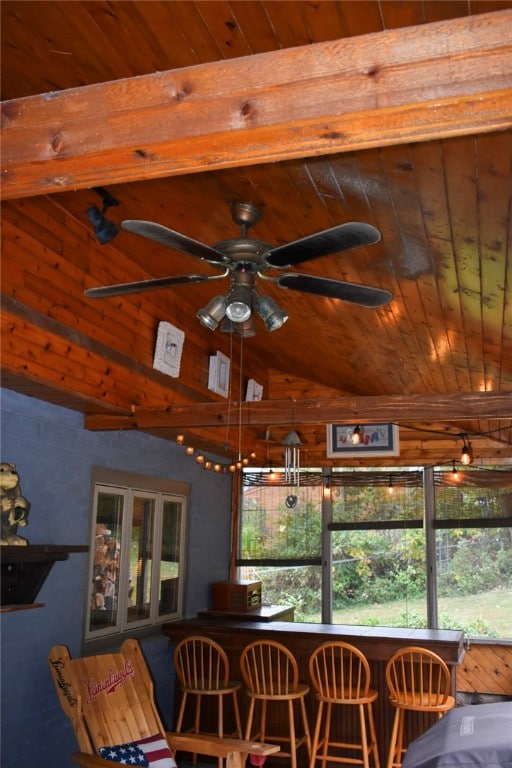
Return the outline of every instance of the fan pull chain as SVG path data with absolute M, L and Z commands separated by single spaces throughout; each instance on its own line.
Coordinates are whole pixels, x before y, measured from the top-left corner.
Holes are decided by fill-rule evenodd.
M 240 338 L 240 348 L 239 371 L 239 414 L 238 437 L 238 463 L 241 464 L 242 460 L 241 441 L 242 443 L 242 394 L 243 360 L 243 342 L 244 338 L 242 335 Z

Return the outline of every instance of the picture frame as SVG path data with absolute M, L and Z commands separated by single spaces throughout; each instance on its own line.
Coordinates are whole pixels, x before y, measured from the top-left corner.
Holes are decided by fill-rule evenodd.
M 160 321 L 158 328 L 157 337 L 154 356 L 153 367 L 158 370 L 172 377 L 178 378 L 180 371 L 181 359 L 185 335 L 184 331 L 166 321 Z
M 226 398 L 229 396 L 230 374 L 230 359 L 219 351 L 214 355 L 210 356 L 209 365 L 209 369 L 208 388 Z
M 327 432 L 327 458 L 352 458 L 369 457 L 398 456 L 400 452 L 399 443 L 399 434 L 398 425 L 391 423 L 354 423 L 350 424 L 328 424 L 326 428 Z M 362 439 L 359 444 L 354 445 L 351 440 L 352 435 L 356 427 L 359 427 Z
M 245 400 L 249 402 L 253 401 L 261 401 L 263 394 L 263 386 L 254 380 L 255 379 L 249 378 L 247 385 L 246 396 Z

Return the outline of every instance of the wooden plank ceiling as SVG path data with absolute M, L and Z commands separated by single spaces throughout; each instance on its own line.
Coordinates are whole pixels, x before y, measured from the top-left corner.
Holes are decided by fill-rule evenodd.
M 302 2 L 282 1 L 209 2 L 5 1 L 0 4 L 2 27 L 2 378 L 4 386 L 82 411 L 88 429 L 141 429 L 174 440 L 179 432 L 198 449 L 230 457 L 256 450 L 255 464 L 283 461 L 283 436 L 294 428 L 303 442 L 302 464 L 317 466 L 341 462 L 326 460 L 325 423 L 391 421 L 400 424 L 400 456 L 387 461 L 396 464 L 442 463 L 459 458 L 464 434 L 472 443 L 476 464 L 512 464 L 512 225 L 512 2 Z M 170 275 L 221 273 L 215 266 L 122 229 L 109 244 L 98 244 L 85 210 L 101 203 L 96 186 L 106 187 L 119 204 L 106 211 L 110 220 L 141 219 L 158 222 L 208 245 L 240 235 L 229 210 L 234 201 L 251 201 L 264 215 L 248 235 L 277 246 L 347 221 L 367 222 L 380 229 L 380 243 L 300 263 L 293 271 L 380 287 L 392 293 L 392 302 L 375 309 L 286 289 L 258 278 L 258 290 L 274 298 L 290 317 L 281 329 L 269 333 L 257 317 L 257 335 L 245 338 L 202 327 L 195 313 L 230 284 L 225 279 L 100 299 L 85 298 L 85 288 Z M 179 378 L 170 377 L 152 368 L 157 328 L 164 319 L 186 332 Z M 208 390 L 208 360 L 218 350 L 232 359 L 229 401 Z M 264 385 L 264 403 L 241 404 L 249 377 Z M 343 464 L 369 464 L 359 457 Z

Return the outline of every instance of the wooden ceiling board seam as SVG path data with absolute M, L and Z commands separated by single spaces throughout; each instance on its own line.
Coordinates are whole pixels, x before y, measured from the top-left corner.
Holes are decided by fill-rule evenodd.
M 183 60 L 179 55 L 177 48 L 178 43 L 183 40 L 180 30 L 173 24 L 164 5 L 152 2 L 142 5 L 135 1 L 129 10 L 126 3 L 112 3 L 107 10 L 95 0 L 89 0 L 89 11 L 93 17 L 98 17 L 98 23 L 102 26 L 106 23 L 111 27 L 109 37 L 113 42 L 117 53 L 127 74 L 117 74 L 113 79 L 132 76 L 132 72 L 138 75 L 148 74 L 163 69 L 176 69 L 183 65 Z M 199 62 L 190 55 L 190 48 L 184 61 L 194 64 Z M 110 20 L 106 22 L 102 17 L 111 16 Z M 185 45 L 182 41 L 181 50 L 185 50 Z M 156 36 L 153 30 L 157 30 Z
M 512 342 L 508 348 L 503 342 L 503 321 L 507 302 L 507 284 L 506 280 L 507 262 L 506 256 L 507 238 L 508 195 L 510 191 L 510 180 L 512 168 L 512 134 L 507 134 L 496 159 L 489 141 L 479 137 L 477 144 L 478 204 L 482 289 L 482 335 L 485 378 L 484 383 L 485 389 L 495 389 L 502 373 L 512 384 Z M 508 296 L 512 298 L 512 286 L 508 286 Z M 501 349 L 501 357 L 495 353 Z M 499 337 L 499 348 L 497 343 Z
M 5 218 L 2 229 L 3 251 L 12 254 L 13 258 L 3 260 L 2 273 L 4 287 L 14 285 L 13 280 L 14 275 L 25 270 L 32 271 L 36 279 L 40 278 L 44 275 L 48 275 L 48 283 L 57 282 L 61 301 L 68 297 L 68 293 L 73 287 L 74 291 L 72 295 L 76 293 L 76 285 L 81 283 L 83 272 L 81 267 L 69 262 L 67 256 L 51 250 L 41 245 L 33 236 L 26 234 L 17 224 L 13 224 Z M 67 287 L 67 291 L 62 292 L 62 287 Z
M 275 33 L 275 29 L 271 23 L 263 5 L 261 2 L 248 2 L 245 0 L 229 0 L 229 5 L 233 14 L 236 23 L 249 47 L 251 54 L 269 52 L 283 47 Z
M 380 4 L 377 0 L 357 0 L 357 2 L 351 2 L 351 0 L 343 0 L 338 4 L 340 10 L 343 26 L 346 31 L 346 35 L 351 37 L 383 30 L 382 18 Z
M 409 320 L 404 302 L 403 288 L 393 264 L 395 249 L 394 237 L 390 237 L 391 229 L 391 223 L 390 210 L 392 202 L 387 188 L 382 187 L 379 195 L 375 193 L 372 200 L 373 223 L 378 227 L 382 235 L 381 244 L 374 246 L 375 249 L 384 247 L 389 256 L 384 265 L 389 278 L 385 285 L 392 293 L 394 301 L 384 309 L 383 317 L 389 317 L 391 313 L 394 319 L 391 329 L 389 323 L 385 323 L 391 347 L 400 348 L 396 341 L 397 336 L 401 340 L 404 350 L 402 363 L 411 371 L 411 377 L 414 381 L 414 387 L 422 378 L 424 373 L 413 373 L 417 365 L 416 355 L 417 343 L 413 327 Z M 381 150 L 370 150 L 362 153 L 364 163 L 361 167 L 366 177 L 382 179 L 385 175 L 386 164 L 384 160 L 388 147 Z M 394 308 L 404 305 L 398 316 Z
M 322 230 L 328 229 L 343 222 L 341 218 L 334 218 L 322 195 L 320 195 L 311 172 L 308 162 L 300 162 L 295 164 L 286 164 L 283 169 L 284 173 L 283 183 L 284 187 L 288 186 L 293 194 L 293 204 L 300 213 L 297 217 L 299 226 L 299 236 L 306 236 Z M 300 264 L 298 270 L 308 272 L 308 260 Z
M 41 246 L 61 255 L 64 247 L 62 238 L 57 235 L 53 228 L 44 223 L 50 219 L 45 214 L 40 204 L 34 203 L 35 200 L 41 202 L 42 198 L 25 198 L 21 200 L 6 201 L 2 206 L 2 223 L 5 220 L 17 228 L 21 229 L 34 239 L 37 239 Z M 5 263 L 0 262 L 0 266 L 5 267 Z
M 275 31 L 276 38 L 279 42 L 280 46 L 284 48 L 310 44 L 313 41 L 304 19 L 303 6 L 302 0 L 262 0 L 263 6 L 270 23 Z
M 175 25 L 182 30 L 183 37 L 187 40 L 194 55 L 190 59 L 198 62 L 215 61 L 225 58 L 223 53 L 200 11 L 196 2 L 192 0 L 172 0 L 172 12 Z M 188 66 L 184 59 L 180 66 Z M 145 0 L 141 1 L 145 4 Z
M 59 2 L 54 2 L 57 15 L 55 26 L 51 30 L 57 32 L 57 38 L 55 42 L 60 46 L 58 41 L 60 34 L 65 33 L 65 38 L 73 41 L 71 56 L 68 63 L 70 73 L 74 72 L 79 85 L 85 85 L 117 79 L 128 71 L 122 57 L 116 56 L 116 49 L 109 37 L 104 31 L 103 26 L 98 25 L 96 21 L 85 8 L 82 2 L 75 2 L 73 14 L 68 14 Z M 98 40 L 103 42 L 100 57 L 97 46 Z
M 446 0 L 427 0 L 422 3 L 423 9 L 424 19 L 426 23 L 447 20 L 454 17 L 467 16 L 470 12 L 470 8 L 475 4 L 470 0 L 451 0 L 447 3 Z
M 75 0 L 75 4 L 83 6 L 83 11 L 88 15 L 97 27 L 99 38 L 103 40 L 102 51 L 102 61 L 104 73 L 98 82 L 148 73 L 157 69 L 163 69 L 162 59 L 154 57 L 153 45 L 146 42 L 146 27 L 140 15 L 138 2 L 133 2 L 129 13 L 125 12 L 125 4 L 121 2 L 100 0 L 83 0 L 79 3 Z M 159 53 L 164 56 L 169 69 L 174 65 L 173 59 L 162 49 Z M 154 3 L 147 3 L 149 13 Z M 165 27 L 159 26 L 159 34 L 163 33 Z
M 408 350 L 408 366 L 414 361 L 414 367 L 417 371 L 416 377 L 411 376 L 412 384 L 409 391 L 413 392 L 426 387 L 431 387 L 433 391 L 438 391 L 432 369 L 421 355 L 428 352 L 423 339 L 418 337 L 414 317 L 417 313 L 416 309 L 417 303 L 414 299 L 419 296 L 418 287 L 412 285 L 406 276 L 404 277 L 400 268 L 395 266 L 397 260 L 404 258 L 397 253 L 393 255 L 394 270 L 393 274 L 397 287 L 393 293 L 400 296 L 405 310 L 401 313 L 399 330 Z M 378 156 L 382 175 L 387 179 L 386 188 L 390 207 L 396 221 L 398 231 L 402 232 L 400 225 L 400 213 L 397 207 L 393 192 L 393 181 L 390 177 L 390 172 L 393 167 L 393 154 L 394 148 L 385 148 L 384 152 L 380 150 Z M 402 239 L 400 245 L 402 255 L 406 245 Z M 421 330 L 425 328 L 424 314 L 422 312 L 422 319 Z M 407 317 L 408 327 L 404 329 L 404 322 Z
M 293 164 L 285 164 L 283 168 L 284 173 L 283 184 L 289 186 L 293 194 L 293 203 L 300 215 L 297 216 L 300 236 L 309 235 L 316 231 L 325 230 L 341 222 L 333 220 L 323 198 L 319 193 L 307 163 L 300 161 Z M 302 263 L 307 271 L 307 261 Z
M 11 2 L 3 0 L 2 5 L 2 99 L 17 98 L 65 87 L 59 84 L 59 76 L 71 77 L 75 70 L 69 66 L 69 52 L 65 50 L 58 51 L 50 36 L 52 32 L 58 32 L 60 15 L 56 2 L 47 4 L 40 2 Z M 27 62 L 29 60 L 35 72 L 41 73 L 44 86 L 35 88 L 27 83 L 24 73 L 27 68 Z M 12 81 L 16 83 L 16 94 L 9 94 L 9 85 Z M 54 63 L 59 66 L 59 75 L 57 78 L 53 68 Z M 66 63 L 65 72 L 63 74 L 61 63 L 65 59 Z M 54 55 L 49 55 L 52 50 L 56 50 Z M 24 84 L 26 90 L 20 92 Z M 5 75 L 7 70 L 10 78 Z M 60 49 L 66 49 L 63 44 Z
M 512 4 L 511 0 L 471 0 L 471 13 L 475 14 L 505 10 L 511 8 Z
M 395 153 L 395 161 L 406 165 L 406 170 L 396 175 L 396 181 L 393 186 L 418 201 L 413 209 L 418 213 L 414 218 L 401 216 L 401 230 L 410 236 L 412 231 L 412 240 L 405 239 L 405 248 L 418 246 L 424 249 L 423 254 L 414 254 L 413 258 L 419 261 L 412 266 L 419 272 L 417 281 L 419 301 L 424 313 L 426 335 L 422 355 L 431 362 L 436 358 L 439 363 L 434 367 L 430 365 L 429 369 L 437 371 L 437 391 L 451 391 L 455 385 L 454 381 L 447 380 L 448 370 L 439 357 L 440 349 L 439 339 L 446 338 L 446 327 L 444 321 L 443 312 L 439 313 L 440 301 L 437 280 L 437 273 L 434 255 L 430 250 L 425 216 L 421 198 L 422 186 L 419 182 L 418 171 L 414 157 L 414 146 L 409 145 L 407 154 L 401 162 L 399 153 Z M 404 205 L 396 205 L 399 211 L 406 209 L 404 196 Z M 424 264 L 420 263 L 423 257 Z M 408 279 L 406 274 L 403 279 Z M 413 272 L 411 278 L 415 277 Z
M 370 223 L 367 219 L 371 218 L 371 212 L 367 209 L 364 215 L 360 215 L 352 195 L 351 203 L 349 207 L 345 186 L 341 184 L 337 174 L 340 157 L 328 155 L 315 158 L 308 158 L 301 164 L 310 179 L 316 194 L 329 213 L 331 225 L 353 221 L 363 220 Z
M 447 172 L 446 161 L 449 146 L 450 152 L 456 141 L 450 141 L 448 145 L 443 142 L 443 171 L 444 195 L 450 223 L 450 248 L 445 251 L 445 256 L 438 272 L 438 283 L 443 303 L 445 317 L 450 307 L 449 323 L 454 316 L 459 323 L 462 315 L 462 307 L 459 277 L 456 260 L 457 255 L 454 226 L 452 217 L 451 182 L 451 175 Z M 458 326 L 448 327 L 453 364 L 453 370 L 458 382 L 458 391 L 464 391 L 468 386 L 469 377 L 467 373 L 469 364 L 469 355 L 463 330 Z M 456 187 L 460 182 L 457 178 Z
M 449 330 L 453 313 L 446 312 L 447 305 L 442 299 L 438 278 L 440 265 L 444 257 L 443 253 L 449 242 L 449 225 L 446 214 L 446 205 L 443 197 L 444 189 L 444 180 L 442 172 L 442 147 L 438 141 L 411 145 L 410 149 L 417 187 L 419 206 L 422 214 L 425 231 L 425 246 L 429 252 L 433 267 L 432 276 L 422 275 L 422 282 L 430 285 L 430 306 L 435 309 L 428 312 L 432 341 L 432 354 L 436 355 L 446 391 L 457 387 L 449 372 L 453 367 L 446 364 L 447 353 L 453 363 L 452 349 Z M 439 236 L 443 237 L 441 249 L 438 244 Z M 443 218 L 443 224 L 439 226 L 437 218 Z
M 339 3 L 331 1 L 328 6 L 321 2 L 306 2 L 303 6 L 303 11 L 305 22 L 314 42 L 322 42 L 346 37 L 346 29 L 343 23 L 343 18 L 339 11 Z
M 337 187 L 340 191 L 340 199 L 346 211 L 346 220 L 363 220 L 370 224 L 374 224 L 370 189 L 366 179 L 362 176 L 360 167 L 355 153 L 351 152 L 329 156 L 330 161 L 331 173 Z
M 284 184 L 283 179 L 286 163 L 272 163 L 268 165 L 258 165 L 239 169 L 239 173 L 250 180 L 258 198 L 265 200 L 265 204 L 262 208 L 263 217 L 250 232 L 254 238 L 268 242 L 272 245 L 280 245 L 299 238 L 302 234 L 301 223 L 294 214 L 287 195 L 283 195 L 282 189 Z M 282 234 L 283 230 L 288 233 L 288 237 Z M 255 202 L 254 199 L 248 202 Z
M 386 29 L 394 29 L 402 27 L 417 26 L 426 22 L 423 2 L 414 2 L 414 0 L 407 0 L 404 2 L 387 2 L 384 0 L 381 4 L 382 15 Z
M 475 347 L 475 340 L 481 333 L 481 284 L 478 227 L 477 192 L 477 180 L 475 176 L 475 139 L 463 145 L 458 139 L 452 143 L 450 156 L 444 160 L 447 173 L 449 201 L 454 239 L 454 251 L 456 255 L 456 271 L 458 282 L 458 295 L 461 311 L 461 325 L 464 335 L 466 354 L 465 362 L 468 374 L 466 387 L 479 392 L 484 376 L 484 371 L 481 362 L 475 370 L 475 361 L 478 357 Z M 464 186 L 464 197 L 460 192 Z
M 251 51 L 243 35 L 242 31 L 237 24 L 232 12 L 229 2 L 222 0 L 196 0 L 196 5 L 213 38 L 217 40 L 222 41 L 220 47 L 221 57 L 227 59 L 237 58 L 250 55 Z

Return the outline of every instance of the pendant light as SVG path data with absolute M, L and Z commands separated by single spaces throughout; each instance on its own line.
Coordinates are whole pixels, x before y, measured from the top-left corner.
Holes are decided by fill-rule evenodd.
M 466 442 L 466 437 L 464 434 L 460 434 L 463 441 L 463 446 L 461 456 L 461 463 L 466 466 L 472 463 L 474 459 L 472 448 L 470 441 Z

